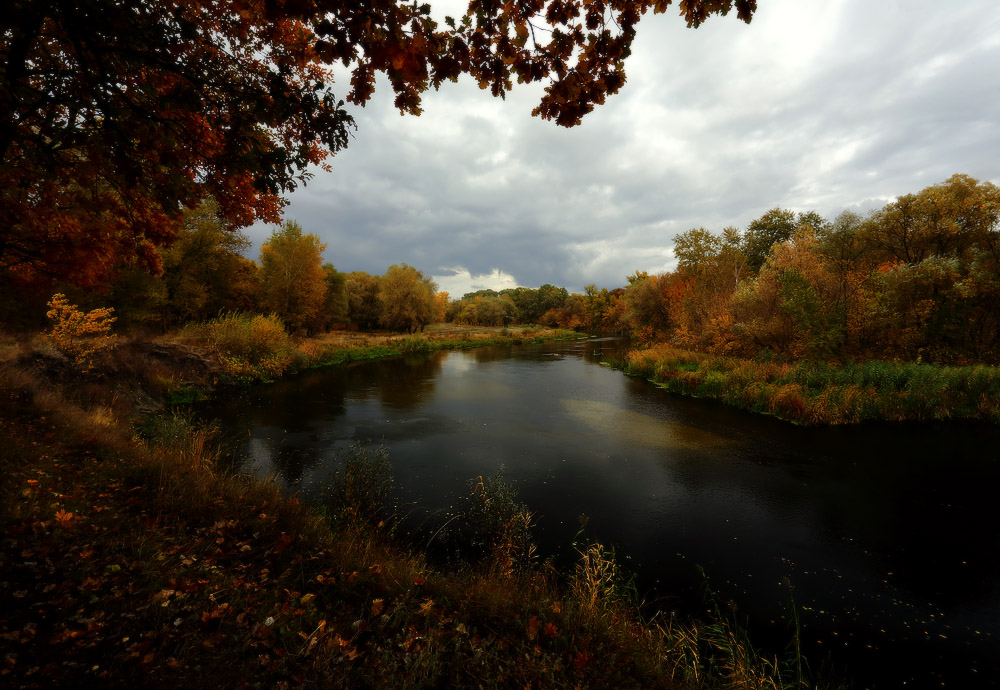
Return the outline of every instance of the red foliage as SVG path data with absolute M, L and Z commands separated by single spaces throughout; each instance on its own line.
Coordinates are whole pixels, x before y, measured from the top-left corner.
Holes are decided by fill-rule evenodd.
M 443 29 L 430 17 L 428 5 L 379 1 L 289 0 L 161 0 L 141 3 L 14 0 L 0 21 L 0 274 L 18 284 L 62 280 L 88 286 L 100 285 L 121 262 L 135 262 L 155 271 L 160 266 L 156 248 L 170 242 L 180 222 L 179 211 L 213 195 L 223 218 L 233 226 L 279 221 L 282 195 L 307 179 L 307 166 L 346 146 L 353 121 L 330 89 L 334 79 L 327 66 L 339 61 L 352 72 L 347 100 L 363 106 L 372 95 L 377 71 L 387 74 L 401 112 L 420 113 L 420 93 L 466 72 L 499 97 L 512 87 L 512 77 L 524 82 L 550 81 L 536 114 L 569 127 L 624 84 L 623 62 L 634 37 L 634 25 L 646 11 L 664 12 L 672 0 L 627 0 L 613 5 L 589 0 L 516 0 L 505 3 L 470 2 L 466 16 Z M 755 0 L 684 0 L 679 7 L 689 26 L 735 7 L 746 22 L 755 10 Z

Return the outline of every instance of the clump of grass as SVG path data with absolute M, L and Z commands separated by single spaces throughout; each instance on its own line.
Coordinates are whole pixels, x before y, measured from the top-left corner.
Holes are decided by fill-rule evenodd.
M 194 385 L 182 384 L 168 388 L 164 395 L 164 402 L 168 405 L 183 405 L 203 401 L 208 399 L 208 395 L 203 387 Z
M 437 348 L 425 337 L 418 335 L 409 335 L 397 341 L 395 344 L 399 351 L 405 354 L 414 353 L 430 352 Z
M 212 441 L 219 431 L 214 425 L 201 423 L 195 420 L 189 410 L 182 411 L 174 409 L 151 414 L 135 424 L 135 438 L 146 444 L 151 451 L 170 457 L 182 466 L 213 468 L 218 458 L 218 449 Z
M 207 342 L 217 353 L 225 373 L 235 382 L 245 384 L 260 381 L 272 381 L 286 372 L 296 359 L 297 350 L 279 318 L 274 315 L 253 315 L 238 313 L 228 313 L 206 323 L 185 327 L 183 334 Z
M 373 360 L 400 355 L 400 350 L 383 345 L 340 347 L 330 346 L 322 348 L 311 362 L 310 366 L 317 367 L 346 365 L 356 362 Z
M 583 614 L 591 616 L 600 616 L 624 605 L 631 605 L 634 588 L 631 578 L 626 578 L 615 557 L 614 550 L 596 541 L 576 548 L 579 559 L 570 581 L 570 590 L 575 601 Z
M 356 444 L 340 455 L 337 461 L 337 470 L 326 494 L 323 505 L 335 519 L 363 520 L 373 524 L 381 524 L 388 518 L 393 508 L 389 502 L 394 489 L 392 470 L 386 449 L 382 446 L 372 448 L 361 444 Z
M 534 563 L 536 548 L 532 534 L 533 516 L 527 506 L 517 500 L 517 492 L 514 486 L 504 478 L 502 465 L 492 478 L 478 477 L 469 482 L 469 495 L 464 509 L 456 517 L 459 525 L 447 535 L 464 561 L 478 566 L 491 573 L 506 576 L 529 569 Z

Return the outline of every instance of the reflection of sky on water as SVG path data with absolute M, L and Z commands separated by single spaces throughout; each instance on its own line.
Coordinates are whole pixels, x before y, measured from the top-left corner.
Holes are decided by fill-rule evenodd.
M 472 370 L 476 365 L 476 360 L 474 354 L 468 351 L 453 351 L 444 353 L 441 362 L 442 376 L 449 377 L 460 376 Z
M 246 472 L 277 475 L 288 488 L 316 497 L 330 480 L 338 453 L 357 441 L 386 444 L 403 506 L 420 505 L 429 513 L 451 510 L 466 494 L 469 478 L 492 475 L 501 464 L 536 517 L 542 551 L 567 559 L 581 512 L 589 515 L 588 534 L 616 546 L 623 561 L 638 573 L 640 590 L 666 610 L 700 611 L 698 565 L 705 568 L 711 586 L 750 620 L 758 638 L 781 646 L 787 639 L 784 609 L 791 593 L 801 611 L 809 655 L 819 663 L 829 654 L 839 668 L 848 664 L 857 678 L 879 677 L 879 687 L 940 687 L 941 682 L 981 688 L 980 679 L 1000 676 L 1000 554 L 1000 519 L 993 508 L 1000 480 L 996 454 L 1000 432 L 973 425 L 879 426 L 839 429 L 806 429 L 708 402 L 680 398 L 601 366 L 587 353 L 602 343 L 568 343 L 440 353 L 315 372 L 249 391 L 214 406 Z
M 687 425 L 668 422 L 654 416 L 622 408 L 618 405 L 594 400 L 561 399 L 561 403 L 570 416 L 588 426 L 595 435 L 621 443 L 628 443 L 668 451 L 681 449 L 702 450 L 728 444 L 728 440 L 714 433 Z

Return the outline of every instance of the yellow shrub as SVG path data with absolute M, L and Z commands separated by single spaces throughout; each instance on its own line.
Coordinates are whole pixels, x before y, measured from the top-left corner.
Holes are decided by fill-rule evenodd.
M 46 316 L 55 322 L 48 337 L 55 347 L 74 362 L 83 372 L 93 369 L 95 356 L 116 346 L 118 337 L 110 332 L 115 319 L 112 308 L 98 308 L 85 313 L 76 306 L 70 303 L 64 294 L 56 293 L 48 303 L 49 309 Z
M 206 324 L 191 329 L 191 331 L 214 347 L 227 374 L 240 383 L 249 383 L 256 380 L 269 381 L 279 377 L 292 365 L 296 349 L 280 320 L 274 315 L 252 315 L 231 313 L 225 314 Z

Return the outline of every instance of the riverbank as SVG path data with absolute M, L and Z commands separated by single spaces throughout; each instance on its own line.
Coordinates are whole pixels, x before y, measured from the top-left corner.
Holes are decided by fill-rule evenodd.
M 531 326 L 491 327 L 459 326 L 448 324 L 434 324 L 417 334 L 371 333 L 336 331 L 312 337 L 294 338 L 286 333 L 280 321 L 272 316 L 237 314 L 228 314 L 206 323 L 187 326 L 169 340 L 206 349 L 214 355 L 219 366 L 219 375 L 223 381 L 241 384 L 272 381 L 286 374 L 311 368 L 349 364 L 353 362 L 424 352 L 575 339 L 585 337 L 574 331 Z
M 2 531 L 0 601 L 1 674 L 12 687 L 141 684 L 146 687 L 199 685 L 281 687 L 540 687 L 787 687 L 797 666 L 757 658 L 739 631 L 720 617 L 708 621 L 644 620 L 622 594 L 614 560 L 597 544 L 583 549 L 575 571 L 559 574 L 538 563 L 514 568 L 504 559 L 442 572 L 420 554 L 394 540 L 389 529 L 357 519 L 359 506 L 342 505 L 336 513 L 319 512 L 281 494 L 274 483 L 216 472 L 211 430 L 143 403 L 166 389 L 124 393 L 144 370 L 147 383 L 168 374 L 161 361 L 187 351 L 186 372 L 205 380 L 216 375 L 206 354 L 161 345 L 118 352 L 118 372 L 105 368 L 72 375 L 30 358 L 24 368 L 8 362 L 0 376 Z
M 1000 367 L 980 365 L 954 366 L 876 361 L 841 365 L 812 362 L 777 363 L 717 356 L 684 350 L 667 345 L 658 345 L 645 350 L 632 350 L 622 362 L 613 363 L 629 375 L 645 378 L 674 393 L 717 400 L 744 409 L 807 425 L 851 424 L 872 421 L 921 421 L 955 419 L 973 419 L 1000 423 Z
M 405 354 L 446 350 L 454 350 L 493 346 L 507 346 L 555 341 L 574 340 L 588 336 L 571 330 L 525 325 L 504 327 L 467 326 L 448 324 L 432 324 L 420 333 L 404 335 L 398 334 L 369 334 L 332 332 L 307 341 L 302 348 L 308 358 L 309 366 L 327 366 Z

